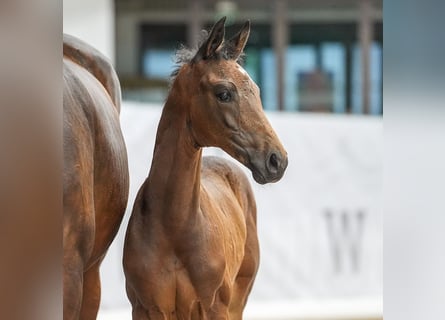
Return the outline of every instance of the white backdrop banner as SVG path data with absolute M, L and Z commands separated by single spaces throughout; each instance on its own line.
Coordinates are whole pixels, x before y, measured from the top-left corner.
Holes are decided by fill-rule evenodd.
M 317 299 L 354 299 L 362 297 L 380 298 L 382 294 L 382 214 L 381 207 L 382 185 L 382 121 L 381 117 L 340 115 L 284 113 L 267 113 L 268 118 L 288 152 L 289 166 L 283 178 L 279 183 L 262 186 L 254 182 L 249 171 L 245 170 L 251 181 L 256 196 L 258 211 L 258 229 L 261 252 L 260 268 L 248 303 Z M 136 193 L 149 172 L 157 127 L 162 107 L 124 101 L 121 116 L 122 128 L 127 145 L 130 170 L 130 194 L 128 208 L 121 228 L 102 265 L 102 309 L 128 307 L 122 264 L 122 253 L 125 231 Z M 229 157 L 222 150 L 210 148 L 204 153 Z

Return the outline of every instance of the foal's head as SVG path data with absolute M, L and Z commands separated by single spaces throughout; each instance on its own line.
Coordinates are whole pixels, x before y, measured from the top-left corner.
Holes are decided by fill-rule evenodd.
M 189 127 L 196 144 L 202 147 L 209 146 L 220 147 L 251 170 L 254 178 L 257 182 L 262 184 L 278 181 L 283 175 L 288 163 L 287 154 L 264 114 L 258 87 L 241 66 L 236 62 L 242 53 L 250 32 L 250 23 L 246 22 L 240 31 L 228 41 L 224 41 L 224 27 L 225 17 L 217 22 L 195 55 L 179 69 L 172 91 L 178 89 L 186 95 L 189 100 L 187 114 Z

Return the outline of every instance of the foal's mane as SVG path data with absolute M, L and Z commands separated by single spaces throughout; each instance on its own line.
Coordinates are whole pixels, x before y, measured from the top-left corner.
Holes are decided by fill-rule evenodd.
M 209 31 L 205 30 L 202 30 L 199 36 L 197 46 L 190 48 L 181 43 L 176 51 L 173 59 L 176 65 L 170 76 L 170 84 L 172 84 L 182 66 L 186 64 L 193 64 L 195 60 L 193 60 L 202 44 L 206 41 L 209 35 Z M 231 55 L 232 49 L 228 42 L 224 41 L 221 45 L 220 49 L 216 51 L 212 58 L 214 60 L 218 60 L 222 59 L 229 60 L 233 60 L 233 57 Z M 237 57 L 236 62 L 241 65 L 243 64 L 244 60 L 244 52 Z

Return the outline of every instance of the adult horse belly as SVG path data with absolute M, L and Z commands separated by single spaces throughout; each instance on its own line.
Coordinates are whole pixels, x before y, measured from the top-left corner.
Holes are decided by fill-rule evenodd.
M 103 113 L 110 117 L 109 121 L 103 117 L 99 119 L 97 124 L 100 129 L 96 131 L 96 135 L 95 139 L 96 143 L 94 165 L 95 170 L 94 174 L 95 210 L 96 225 L 95 246 L 93 250 L 92 259 L 96 259 L 101 256 L 111 243 L 115 236 L 121 223 L 127 204 L 129 184 L 128 172 L 127 155 L 126 150 L 119 123 L 117 112 L 113 114 L 107 113 L 104 107 Z
M 69 61 L 68 64 L 74 69 L 82 85 L 82 89 L 89 102 L 83 105 L 84 111 L 88 119 L 91 130 L 93 143 L 94 189 L 94 210 L 95 238 L 94 247 L 87 264 L 90 265 L 102 258 L 117 233 L 125 211 L 128 196 L 129 178 L 126 149 L 119 122 L 119 115 L 106 90 L 96 78 L 86 70 Z

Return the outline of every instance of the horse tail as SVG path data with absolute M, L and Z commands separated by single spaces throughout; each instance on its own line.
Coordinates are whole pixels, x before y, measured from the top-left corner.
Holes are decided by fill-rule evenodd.
M 64 34 L 63 37 L 63 56 L 83 67 L 91 73 L 102 84 L 109 95 L 119 114 L 120 113 L 121 103 L 121 91 L 118 77 L 111 62 L 101 53 L 90 45 L 79 39 L 70 35 Z

